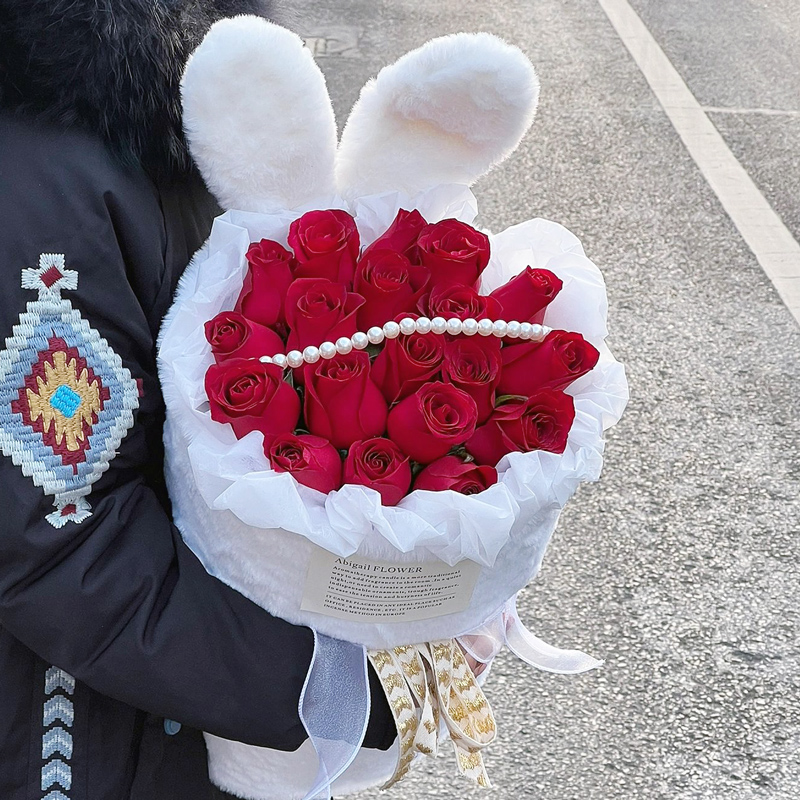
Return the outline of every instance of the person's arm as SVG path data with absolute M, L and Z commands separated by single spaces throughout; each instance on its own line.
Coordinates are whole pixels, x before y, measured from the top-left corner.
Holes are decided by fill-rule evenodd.
M 6 286 L 0 296 L 0 336 L 17 335 L 0 358 L 0 416 L 4 454 L 0 462 L 0 624 L 32 650 L 101 693 L 220 736 L 277 749 L 296 749 L 307 737 L 298 716 L 298 701 L 313 651 L 313 633 L 273 617 L 207 573 L 182 540 L 160 498 L 158 480 L 148 479 L 159 459 L 162 404 L 155 366 L 154 332 L 147 302 L 164 302 L 159 284 L 165 243 L 157 199 L 149 183 L 132 175 L 120 184 L 102 151 L 93 148 L 81 154 L 80 169 L 58 160 L 58 151 L 48 164 L 46 143 L 22 147 L 24 156 L 0 155 L 0 256 Z M 51 326 L 46 309 L 36 307 L 37 291 L 21 287 L 22 268 L 37 268 L 40 253 L 63 254 L 66 268 L 77 271 L 78 288 L 59 290 L 95 333 L 76 333 L 77 321 Z M 395 736 L 383 695 L 377 695 L 367 745 L 386 748 Z M 131 382 L 115 380 L 112 354 L 96 343 L 102 336 L 141 391 L 131 425 L 122 408 L 130 402 Z M 90 516 L 80 519 L 82 502 L 58 506 L 59 488 L 89 487 Z M 108 469 L 96 483 L 81 479 L 82 471 L 107 459 Z M 119 445 L 104 435 L 116 424 L 124 435 Z M 80 521 L 52 524 L 54 511 Z M 103 191 L 97 192 L 97 174 L 106 176 Z M 36 326 L 43 318 L 50 333 Z

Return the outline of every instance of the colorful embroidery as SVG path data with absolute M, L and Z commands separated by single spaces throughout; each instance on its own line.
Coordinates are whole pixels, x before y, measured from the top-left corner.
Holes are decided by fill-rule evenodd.
M 44 703 L 42 724 L 45 730 L 42 742 L 42 758 L 44 762 L 41 772 L 41 790 L 43 794 L 43 800 L 70 800 L 64 792 L 71 792 L 72 778 L 73 737 L 70 731 L 74 723 L 74 707 L 71 698 L 75 690 L 75 681 L 73 677 L 57 667 L 50 667 L 45 674 L 45 694 L 48 698 Z
M 71 521 L 79 523 L 92 514 L 87 497 L 94 482 L 105 472 L 119 445 L 133 423 L 133 411 L 138 407 L 139 387 L 110 346 L 61 295 L 62 289 L 77 290 L 78 273 L 65 267 L 64 255 L 42 254 L 38 268 L 23 269 L 22 287 L 38 290 L 38 300 L 29 302 L 0 356 L 0 448 L 29 477 L 48 494 L 55 496 L 55 511 L 45 517 L 57 529 Z

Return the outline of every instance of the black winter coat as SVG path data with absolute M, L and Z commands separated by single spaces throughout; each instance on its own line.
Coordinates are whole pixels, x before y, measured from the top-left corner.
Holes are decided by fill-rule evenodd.
M 0 357 L 0 657 L 0 800 L 205 800 L 212 796 L 201 729 L 229 738 L 283 750 L 296 749 L 306 737 L 296 707 L 313 649 L 312 632 L 274 618 L 205 572 L 171 522 L 163 480 L 161 434 L 164 410 L 156 372 L 155 339 L 181 272 L 209 230 L 217 207 L 189 166 L 176 117 L 177 74 L 198 33 L 179 27 L 169 70 L 144 81 L 150 108 L 138 118 L 133 88 L 103 84 L 104 74 L 72 74 L 60 96 L 38 64 L 26 32 L 35 28 L 26 14 L 61 12 L 59 26 L 72 10 L 83 25 L 100 3 L 0 0 L 0 338 L 10 336 Z M 145 44 L 125 49 L 102 36 L 82 41 L 96 56 L 128 59 L 116 75 L 136 75 L 138 61 L 154 57 Z M 386 748 L 395 737 L 392 721 L 380 689 L 371 674 L 374 702 L 366 746 Z M 59 297 L 67 304 L 63 325 L 53 323 L 48 304 Z M 176 3 L 138 0 L 123 7 L 173 8 Z M 154 139 L 148 125 L 166 126 L 170 133 Z M 10 52 L 26 59 L 24 70 L 7 59 Z M 125 35 L 124 18 L 113 29 L 113 36 Z

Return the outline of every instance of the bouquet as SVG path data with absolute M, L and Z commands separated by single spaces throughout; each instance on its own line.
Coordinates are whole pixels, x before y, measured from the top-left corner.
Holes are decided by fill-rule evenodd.
M 563 285 L 552 271 L 529 267 L 487 296 L 475 289 L 490 259 L 489 237 L 455 218 L 429 225 L 418 211 L 400 210 L 389 228 L 361 254 L 356 220 L 343 209 L 309 211 L 290 224 L 288 237 L 293 253 L 269 238 L 250 245 L 246 254 L 248 271 L 234 311 L 224 311 L 205 323 L 206 336 L 216 363 L 206 372 L 205 383 L 212 420 L 230 425 L 237 439 L 257 430 L 263 434 L 264 453 L 274 471 L 291 473 L 299 483 L 329 495 L 346 484 L 367 486 L 378 493 L 383 506 L 395 506 L 412 491 L 455 491 L 467 495 L 479 494 L 498 482 L 497 464 L 507 453 L 539 450 L 563 454 L 575 415 L 574 399 L 562 390 L 596 366 L 600 352 L 579 333 L 548 329 L 538 322 Z
M 514 598 L 536 573 L 561 510 L 581 481 L 597 479 L 602 463 L 602 432 L 620 417 L 628 395 L 623 371 L 606 346 L 606 299 L 602 278 L 573 235 L 555 223 L 531 219 L 494 236 L 473 227 L 477 206 L 468 185 L 514 149 L 532 121 L 539 85 L 525 56 L 488 34 L 447 36 L 405 56 L 365 87 L 339 142 L 322 76 L 296 36 L 261 19 L 243 17 L 215 24 L 187 66 L 183 87 L 185 123 L 192 152 L 209 186 L 228 211 L 216 220 L 210 238 L 184 275 L 161 335 L 158 357 L 167 407 L 167 476 L 178 528 L 208 570 L 274 614 L 315 630 L 315 652 L 300 710 L 310 738 L 296 753 L 277 753 L 207 735 L 211 780 L 230 792 L 256 800 L 329 797 L 399 780 L 419 758 L 436 752 L 441 733 L 454 744 L 460 772 L 487 786 L 481 750 L 495 735 L 492 712 L 461 651 L 488 663 L 503 645 L 541 669 L 574 674 L 599 663 L 579 652 L 558 650 L 531 636 L 517 617 Z M 368 658 L 377 672 L 398 724 L 398 742 L 388 753 L 360 750 L 369 710 Z

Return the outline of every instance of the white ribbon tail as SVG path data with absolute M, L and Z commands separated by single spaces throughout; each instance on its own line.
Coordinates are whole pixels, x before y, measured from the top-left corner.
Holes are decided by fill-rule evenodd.
M 368 680 L 366 650 L 362 646 L 324 636 L 316 632 L 314 654 L 299 703 L 300 718 L 318 755 L 319 768 L 313 785 L 303 800 L 331 800 L 331 784 L 352 764 L 360 748 L 366 733 L 370 711 L 370 696 Z
M 500 651 L 504 645 L 523 661 L 540 670 L 560 674 L 579 674 L 599 667 L 604 663 L 578 650 L 562 650 L 547 643 L 532 634 L 520 620 L 516 606 L 516 598 L 511 598 L 501 611 L 494 615 L 481 626 L 468 634 L 458 637 L 458 641 L 467 653 L 476 660 L 483 663 L 489 663 Z
M 600 667 L 603 662 L 577 650 L 563 650 L 555 647 L 538 638 L 527 630 L 516 615 L 508 620 L 509 624 L 506 633 L 506 643 L 509 649 L 518 657 L 535 668 L 545 671 L 560 674 L 578 674 Z

